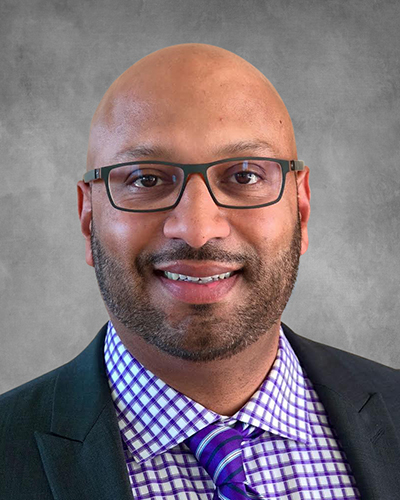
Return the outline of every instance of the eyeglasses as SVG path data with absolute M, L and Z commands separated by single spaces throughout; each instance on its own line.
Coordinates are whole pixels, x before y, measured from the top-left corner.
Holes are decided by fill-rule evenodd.
M 202 174 L 209 192 L 214 202 L 221 207 L 237 209 L 245 209 L 265 207 L 279 202 L 284 192 L 286 173 L 293 171 L 300 171 L 304 169 L 304 162 L 299 160 L 285 160 L 261 157 L 241 157 L 221 160 L 203 164 L 182 164 L 160 161 L 136 161 L 107 166 L 89 171 L 83 177 L 85 184 L 100 178 L 104 180 L 111 205 L 116 209 L 129 212 L 157 212 L 175 208 L 181 200 L 188 177 L 193 174 Z

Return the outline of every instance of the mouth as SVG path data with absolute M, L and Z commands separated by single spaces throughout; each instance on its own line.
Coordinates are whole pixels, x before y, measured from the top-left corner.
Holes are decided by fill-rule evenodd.
M 158 278 L 165 292 L 171 297 L 181 302 L 192 304 L 203 304 L 219 302 L 227 298 L 228 295 L 237 282 L 242 272 L 241 268 L 228 270 L 225 266 L 185 265 L 181 263 L 167 266 L 163 269 L 156 269 L 155 274 Z
M 183 282 L 181 281 L 193 283 L 198 285 L 202 285 L 211 283 L 217 281 L 225 280 L 240 272 L 239 270 L 217 274 L 209 276 L 194 276 L 166 271 L 156 271 L 156 275 L 162 276 L 169 280 Z

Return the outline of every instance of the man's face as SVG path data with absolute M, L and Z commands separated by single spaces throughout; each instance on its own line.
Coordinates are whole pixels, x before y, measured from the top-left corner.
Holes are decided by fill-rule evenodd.
M 114 325 L 123 329 L 133 337 L 138 336 L 165 353 L 183 359 L 207 361 L 233 356 L 268 333 L 279 321 L 295 282 L 300 255 L 307 247 L 306 223 L 308 218 L 308 186 L 306 174 L 301 174 L 298 191 L 294 174 L 290 173 L 287 177 L 284 195 L 279 203 L 265 208 L 244 210 L 222 208 L 215 205 L 200 174 L 190 177 L 179 205 L 174 210 L 152 213 L 129 213 L 116 210 L 110 205 L 103 182 L 93 182 L 90 207 L 90 191 L 86 188 L 84 205 L 91 219 L 87 261 L 94 266 L 102 295 Z M 202 163 L 235 156 L 266 156 L 287 159 L 294 159 L 286 131 L 279 125 L 285 122 L 286 116 L 272 95 L 269 103 L 257 97 L 261 89 L 244 81 L 235 83 L 229 74 L 215 71 L 213 84 L 194 81 L 170 91 L 174 86 L 167 74 L 162 82 L 149 79 L 142 87 L 136 82 L 135 90 L 114 101 L 111 114 L 93 135 L 94 168 L 119 162 L 144 159 L 164 160 L 182 163 Z M 234 272 L 231 277 L 207 284 L 200 284 L 170 280 L 164 271 L 198 277 Z M 263 141 L 269 144 L 238 149 L 234 154 L 228 154 L 228 146 L 245 142 Z M 132 156 L 131 149 L 146 146 L 158 150 L 156 156 Z

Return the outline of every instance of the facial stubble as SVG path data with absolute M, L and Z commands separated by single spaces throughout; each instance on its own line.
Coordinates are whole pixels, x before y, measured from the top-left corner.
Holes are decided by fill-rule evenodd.
M 265 335 L 269 334 L 273 326 L 277 324 L 290 297 L 296 280 L 299 264 L 301 244 L 301 232 L 300 221 L 298 216 L 289 246 L 280 250 L 275 257 L 269 260 L 261 258 L 251 246 L 242 253 L 230 253 L 209 242 L 199 249 L 195 249 L 183 243 L 156 254 L 140 253 L 132 263 L 126 264 L 109 254 L 101 242 L 93 223 L 92 225 L 91 244 L 97 281 L 104 301 L 109 311 L 133 337 L 139 336 L 147 343 L 170 355 L 181 359 L 202 362 L 229 358 L 242 351 Z M 156 280 L 152 270 L 155 264 L 178 260 L 204 260 L 228 263 L 240 263 L 242 267 L 240 279 L 244 280 L 248 287 L 249 291 L 243 302 L 227 311 L 220 303 L 195 305 L 188 304 L 187 314 L 179 316 L 165 311 L 162 304 L 155 304 L 146 285 L 150 276 Z

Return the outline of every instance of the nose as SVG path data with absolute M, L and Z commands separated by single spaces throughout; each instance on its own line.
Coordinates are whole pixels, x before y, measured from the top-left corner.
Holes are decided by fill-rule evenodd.
M 223 215 L 221 208 L 216 205 L 209 192 L 203 178 L 200 174 L 193 174 L 187 181 L 185 189 L 179 204 L 170 213 L 164 225 L 164 234 L 167 238 L 176 239 L 180 239 L 184 241 L 193 248 L 200 248 L 210 240 L 225 238 L 230 234 L 230 224 Z

